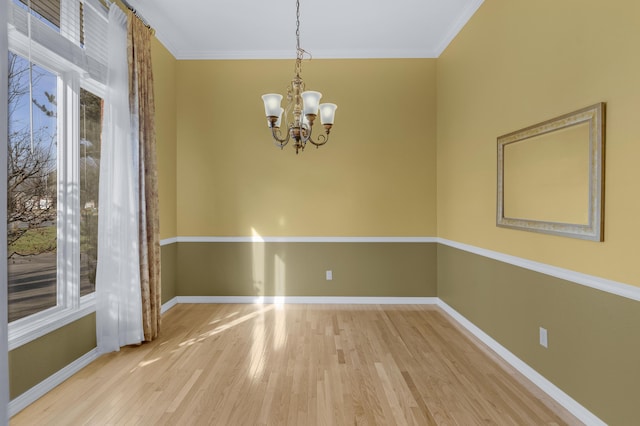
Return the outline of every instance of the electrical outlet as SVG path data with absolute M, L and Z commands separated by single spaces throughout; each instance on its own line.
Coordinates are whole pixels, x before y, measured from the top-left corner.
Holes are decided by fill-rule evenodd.
M 546 328 L 540 327 L 539 330 L 539 341 L 540 345 L 546 348 L 548 348 L 548 333 Z
M 328 281 L 332 280 L 332 270 L 326 270 L 326 280 Z

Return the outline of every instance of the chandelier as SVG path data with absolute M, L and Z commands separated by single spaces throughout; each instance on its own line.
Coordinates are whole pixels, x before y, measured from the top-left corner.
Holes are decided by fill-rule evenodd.
M 318 147 L 328 142 L 330 130 L 334 122 L 336 104 L 328 103 L 319 104 L 322 94 L 316 91 L 305 91 L 305 84 L 301 77 L 302 63 L 305 53 L 311 58 L 311 54 L 300 47 L 300 1 L 296 0 L 296 49 L 295 76 L 291 81 L 291 85 L 287 89 L 287 104 L 285 108 L 281 108 L 282 94 L 266 94 L 262 96 L 264 103 L 268 125 L 271 130 L 275 145 L 282 149 L 292 139 L 296 154 L 305 148 L 307 141 Z M 312 137 L 312 133 L 314 122 L 319 112 L 325 134 L 319 134 L 316 141 Z M 284 135 L 280 128 L 283 121 L 286 129 Z

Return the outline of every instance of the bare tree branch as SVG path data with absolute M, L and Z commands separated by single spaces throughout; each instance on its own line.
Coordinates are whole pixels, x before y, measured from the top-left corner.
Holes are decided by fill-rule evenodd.
M 30 75 L 28 62 L 13 53 L 8 54 L 8 110 L 9 114 L 7 188 L 7 204 L 8 226 L 7 241 L 10 246 L 21 238 L 30 229 L 34 229 L 56 220 L 57 190 L 57 176 L 55 150 L 56 136 L 49 133 L 49 129 L 43 126 L 33 129 L 18 120 L 19 110 L 27 102 L 30 109 L 32 102 L 49 117 L 55 116 L 55 96 L 45 92 L 46 101 L 54 106 L 50 108 L 30 98 L 29 81 Z M 32 86 L 36 87 L 42 76 L 37 72 L 31 72 Z M 43 247 L 44 251 L 55 249 L 55 240 L 52 247 Z M 13 251 L 9 256 L 20 253 Z

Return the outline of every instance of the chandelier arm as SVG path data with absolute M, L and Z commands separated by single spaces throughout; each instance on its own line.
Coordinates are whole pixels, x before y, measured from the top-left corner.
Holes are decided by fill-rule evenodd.
M 281 133 L 279 128 L 273 127 L 271 128 L 272 132 L 272 136 L 274 140 L 274 143 L 276 146 L 283 147 L 289 142 L 290 137 L 289 132 L 286 132 L 286 137 L 284 138 L 280 137 Z
M 329 135 L 327 132 L 325 136 L 325 134 L 322 134 L 318 135 L 318 140 L 317 142 L 315 141 L 310 137 L 308 141 L 310 142 L 317 147 L 321 146 L 327 143 L 329 139 Z

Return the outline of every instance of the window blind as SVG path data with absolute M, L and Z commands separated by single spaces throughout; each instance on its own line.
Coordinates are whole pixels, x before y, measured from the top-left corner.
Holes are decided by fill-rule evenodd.
M 36 52 L 40 58 L 54 62 L 61 59 L 78 72 L 102 83 L 106 83 L 107 55 L 107 8 L 98 0 L 0 0 L 9 2 L 8 12 L 9 31 L 15 32 L 10 39 L 10 48 L 26 56 L 29 51 Z
M 87 57 L 88 66 L 88 70 L 91 76 L 97 80 L 102 82 L 106 82 L 106 75 L 108 58 L 107 51 L 107 41 L 108 31 L 107 12 L 104 6 L 97 0 L 85 0 L 83 10 L 84 23 L 83 27 L 84 45 Z
M 51 0 L 47 1 L 39 0 L 31 0 L 30 2 L 27 0 L 19 0 L 27 8 L 31 7 L 34 12 L 58 28 L 60 28 L 60 20 L 61 7 L 60 0 Z

